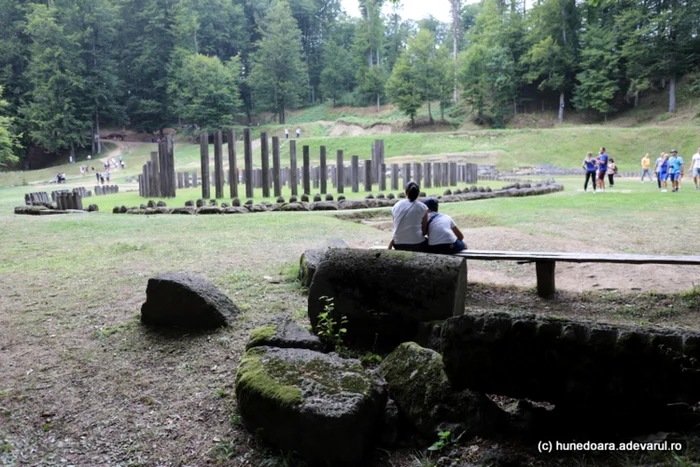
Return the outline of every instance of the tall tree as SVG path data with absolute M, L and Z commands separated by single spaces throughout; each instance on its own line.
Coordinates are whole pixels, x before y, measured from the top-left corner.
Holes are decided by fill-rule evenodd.
M 325 43 L 323 61 L 325 66 L 321 74 L 321 83 L 320 88 L 324 96 L 331 99 L 334 107 L 340 96 L 352 89 L 352 85 L 354 81 L 354 70 L 353 66 L 352 55 L 348 49 L 337 44 L 332 40 Z
M 381 14 L 381 10 L 384 0 L 359 0 L 362 17 L 357 26 L 354 45 L 357 63 L 356 79 L 358 84 L 357 88 L 360 93 L 375 100 L 378 112 L 380 109 L 381 99 L 388 74 L 385 70 L 385 66 L 381 52 L 383 48 L 384 34 L 384 25 Z
M 298 28 L 296 20 L 292 16 L 289 4 L 284 0 L 278 0 L 271 8 L 261 28 L 261 38 L 257 43 L 257 49 L 253 63 L 253 68 L 248 80 L 253 90 L 256 106 L 263 110 L 271 110 L 277 115 L 280 124 L 285 123 L 286 115 L 286 110 L 296 108 L 302 101 L 308 82 L 308 74 L 302 55 L 301 33 Z
M 29 14 L 25 32 L 33 39 L 30 48 L 31 57 L 25 75 L 30 87 L 29 91 L 25 96 L 27 100 L 20 111 L 32 141 L 51 152 L 69 149 L 75 161 L 75 149 L 86 142 L 85 131 L 90 128 L 89 120 L 84 119 L 84 112 L 81 105 L 86 86 L 84 75 L 84 65 L 79 57 L 79 44 L 75 36 L 66 34 L 63 26 L 56 21 L 57 9 L 36 3 Z
M 188 122 L 195 123 L 202 127 L 216 129 L 222 129 L 230 127 L 233 122 L 233 115 L 239 111 L 241 103 L 238 93 L 238 79 L 240 75 L 240 61 L 236 56 L 227 63 L 222 63 L 218 57 L 210 57 L 200 54 L 192 54 L 185 57 L 182 61 L 182 66 L 173 73 L 169 86 L 172 102 L 176 103 L 177 108 L 181 109 L 182 115 Z
M 581 66 L 584 71 L 577 75 L 578 83 L 574 91 L 573 101 L 575 106 L 579 110 L 593 110 L 603 114 L 607 117 L 607 114 L 615 109 L 612 104 L 613 98 L 619 90 L 618 79 L 620 75 L 619 63 L 620 55 L 614 51 L 614 34 L 612 30 L 595 27 L 589 27 L 582 37 L 584 45 L 581 51 Z
M 450 8 L 452 19 L 451 25 L 452 33 L 452 56 L 454 64 L 453 69 L 454 70 L 458 69 L 458 64 L 457 60 L 459 51 L 459 45 L 462 33 L 461 22 L 461 0 L 450 0 Z M 458 99 L 457 77 L 455 73 L 454 79 L 453 100 L 456 103 Z
M 17 163 L 19 160 L 14 151 L 19 148 L 19 139 L 13 130 L 13 119 L 5 114 L 9 103 L 4 99 L 0 98 L 0 168 L 8 165 Z M 3 93 L 3 87 L 0 85 L 0 97 Z

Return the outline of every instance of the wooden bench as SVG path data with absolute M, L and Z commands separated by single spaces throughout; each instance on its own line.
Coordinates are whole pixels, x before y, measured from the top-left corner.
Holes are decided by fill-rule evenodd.
M 554 252 L 530 252 L 508 251 L 474 250 L 464 250 L 454 255 L 473 260 L 509 260 L 521 263 L 529 263 L 534 262 L 536 266 L 537 286 L 537 292 L 540 297 L 551 297 L 555 292 L 555 268 L 556 262 L 572 262 L 581 263 L 588 262 L 601 263 L 646 264 L 695 265 L 700 265 L 700 256 L 673 256 L 625 254 L 576 253 Z

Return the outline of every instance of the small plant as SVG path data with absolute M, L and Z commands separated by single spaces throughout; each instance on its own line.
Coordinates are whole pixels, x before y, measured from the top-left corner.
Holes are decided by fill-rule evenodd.
M 456 437 L 452 437 L 452 432 L 448 430 L 438 432 L 438 440 L 434 442 L 431 446 L 427 448 L 429 452 L 430 451 L 439 451 L 446 447 L 450 446 L 457 443 L 463 434 Z
M 339 322 L 333 316 L 334 306 L 333 299 L 323 295 L 320 299 L 326 301 L 322 312 L 318 314 L 317 335 L 326 342 L 331 344 L 337 349 L 341 349 L 344 347 L 343 342 L 343 338 L 347 331 L 346 325 L 348 321 L 346 316 L 341 315 Z
M 230 417 L 230 422 L 232 426 L 237 427 L 241 427 L 243 424 L 241 418 L 239 414 L 232 414 Z
M 235 446 L 233 442 L 227 441 L 220 441 L 211 449 L 210 454 L 211 458 L 218 464 L 226 461 L 231 459 L 235 456 L 236 450 Z
M 46 432 L 50 431 L 51 427 L 50 423 L 45 423 L 42 428 L 43 431 Z
M 374 353 L 368 353 L 360 357 L 361 363 L 364 367 L 371 367 L 380 363 L 381 363 L 382 359 L 383 358 L 379 355 Z
M 228 393 L 224 390 L 226 389 L 218 389 L 213 393 L 220 398 L 224 398 L 228 397 Z

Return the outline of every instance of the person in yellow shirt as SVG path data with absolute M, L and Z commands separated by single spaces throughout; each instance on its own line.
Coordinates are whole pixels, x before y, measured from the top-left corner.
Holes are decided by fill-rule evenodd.
M 646 153 L 644 157 L 641 160 L 642 171 L 641 176 L 641 180 L 640 180 L 643 184 L 644 180 L 644 176 L 646 175 L 648 176 L 650 181 L 653 182 L 653 179 L 651 175 L 650 168 L 650 160 L 649 153 Z

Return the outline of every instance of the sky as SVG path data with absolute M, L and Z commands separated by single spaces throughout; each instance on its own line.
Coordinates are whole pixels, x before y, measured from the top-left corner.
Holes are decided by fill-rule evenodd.
M 419 20 L 431 15 L 443 22 L 451 23 L 450 12 L 450 0 L 401 0 L 402 5 L 401 16 L 404 19 L 408 19 Z M 358 0 L 340 0 L 345 11 L 351 16 L 359 17 L 360 15 L 358 4 Z M 391 3 L 387 1 L 382 12 L 387 13 L 391 12 Z

